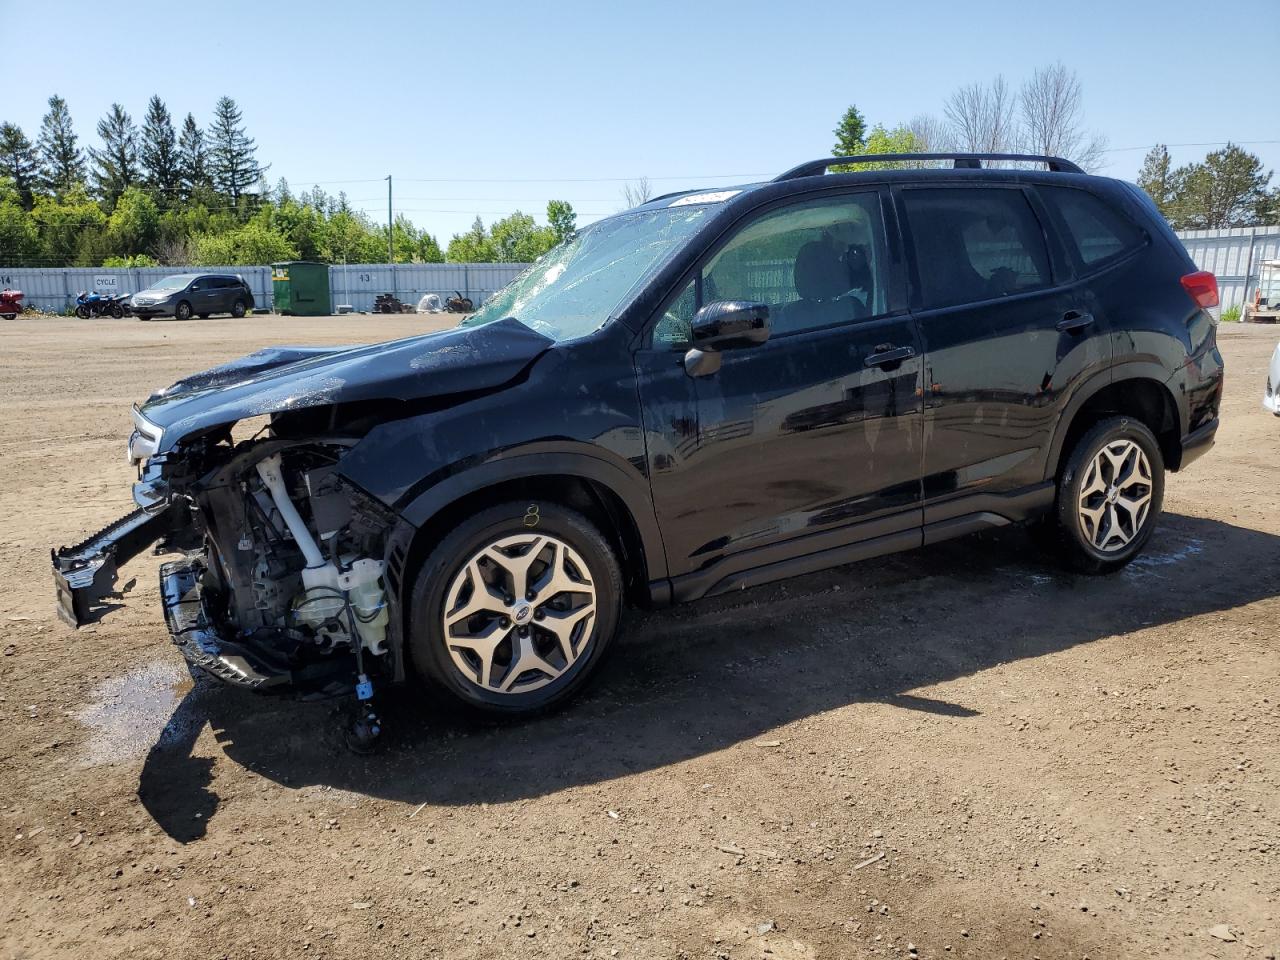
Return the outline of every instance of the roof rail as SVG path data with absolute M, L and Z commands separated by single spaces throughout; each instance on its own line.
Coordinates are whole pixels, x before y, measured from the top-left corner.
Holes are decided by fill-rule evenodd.
M 1052 172 L 1084 173 L 1078 165 L 1066 159 L 1052 156 L 1004 153 L 907 153 L 875 154 L 827 158 L 808 162 L 795 167 L 774 178 L 773 183 L 804 177 L 824 174 L 829 167 L 839 165 L 890 162 L 952 160 L 955 169 L 981 168 L 983 160 L 1013 161 L 1045 163 Z

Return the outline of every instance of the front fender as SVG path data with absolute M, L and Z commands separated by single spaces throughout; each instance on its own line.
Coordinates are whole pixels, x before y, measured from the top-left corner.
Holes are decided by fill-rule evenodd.
M 596 483 L 610 491 L 627 509 L 640 536 L 650 579 L 662 579 L 668 575 L 665 551 L 646 478 L 628 464 L 620 464 L 601 456 L 598 448 L 578 448 L 574 445 L 544 443 L 454 472 L 413 495 L 397 507 L 404 520 L 418 529 L 465 496 L 510 481 L 551 476 L 570 477 Z M 347 477 L 358 484 L 362 479 L 357 475 Z

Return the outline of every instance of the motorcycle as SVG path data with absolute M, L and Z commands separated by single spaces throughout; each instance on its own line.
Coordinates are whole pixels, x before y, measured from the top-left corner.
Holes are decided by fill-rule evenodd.
M 125 301 L 129 295 L 105 296 L 96 292 L 92 293 L 82 291 L 77 295 L 75 313 L 80 319 L 108 316 L 119 319 L 125 315 L 127 308 Z
M 22 291 L 5 288 L 0 293 L 0 316 L 7 320 L 14 320 L 23 309 L 22 304 L 23 295 Z
M 131 295 L 128 293 L 122 293 L 112 296 L 106 297 L 106 306 L 107 310 L 114 319 L 119 319 L 131 314 Z

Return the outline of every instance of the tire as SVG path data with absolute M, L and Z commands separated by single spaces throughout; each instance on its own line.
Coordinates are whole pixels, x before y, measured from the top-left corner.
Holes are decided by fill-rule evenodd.
M 75 309 L 76 316 L 82 319 L 89 319 L 91 316 L 90 308 L 84 305 L 80 305 Z
M 246 308 L 244 302 L 238 299 L 233 302 L 231 309 L 231 315 L 235 318 L 243 318 L 246 312 Z
M 1113 417 L 1096 424 L 1075 444 L 1059 476 L 1054 513 L 1045 520 L 1040 539 L 1070 570 L 1093 575 L 1111 573 L 1125 566 L 1143 550 L 1161 514 L 1165 479 L 1164 463 L 1158 441 L 1144 423 L 1128 417 Z
M 465 709 L 490 715 L 523 716 L 545 710 L 570 698 L 586 683 L 608 649 L 619 624 L 622 594 L 621 575 L 615 554 L 602 534 L 583 515 L 553 503 L 519 501 L 499 505 L 470 516 L 439 542 L 418 571 L 412 590 L 407 635 L 411 660 L 418 675 Z M 538 553 L 526 570 L 542 585 L 542 596 L 512 597 L 519 560 L 527 560 L 531 549 Z M 487 577 L 487 599 L 470 618 L 457 616 L 476 598 L 476 576 Z M 501 638 L 488 644 L 487 662 L 483 644 L 446 643 L 446 603 L 450 604 L 455 618 L 447 628 L 450 637 L 456 640 Z M 583 590 L 556 589 L 549 576 Z M 559 620 L 562 642 L 547 624 Z M 494 558 L 518 561 L 506 568 Z M 519 662 L 527 656 L 530 666 L 519 671 Z
M 124 315 L 124 311 L 121 305 L 117 304 L 113 304 L 110 308 L 110 313 L 113 319 L 122 319 Z
M 174 313 L 174 319 L 182 321 L 186 321 L 190 319 L 192 315 L 192 308 L 189 302 L 183 301 L 176 306 Z

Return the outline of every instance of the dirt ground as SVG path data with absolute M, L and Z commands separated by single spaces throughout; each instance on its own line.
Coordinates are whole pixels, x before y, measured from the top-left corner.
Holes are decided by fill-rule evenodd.
M 1233 326 L 1220 333 L 1229 373 L 1218 447 L 1167 486 L 1166 513 L 1145 557 L 1110 579 L 1075 578 L 1043 563 L 1019 530 L 965 540 L 667 611 L 633 614 L 595 685 L 570 708 L 518 726 L 463 723 L 406 691 L 388 703 L 389 742 L 368 759 L 342 748 L 333 704 L 270 700 L 188 678 L 160 620 L 153 557 L 125 567 L 123 605 L 77 633 L 54 618 L 48 547 L 74 541 L 130 508 L 124 448 L 130 403 L 181 375 L 271 344 L 363 342 L 416 332 L 439 319 L 406 316 L 156 323 L 25 319 L 0 325 L 0 957 L 305 957 L 982 958 L 1274 957 L 1280 945 L 1280 573 L 1280 421 L 1259 408 L 1266 364 L 1280 330 Z

